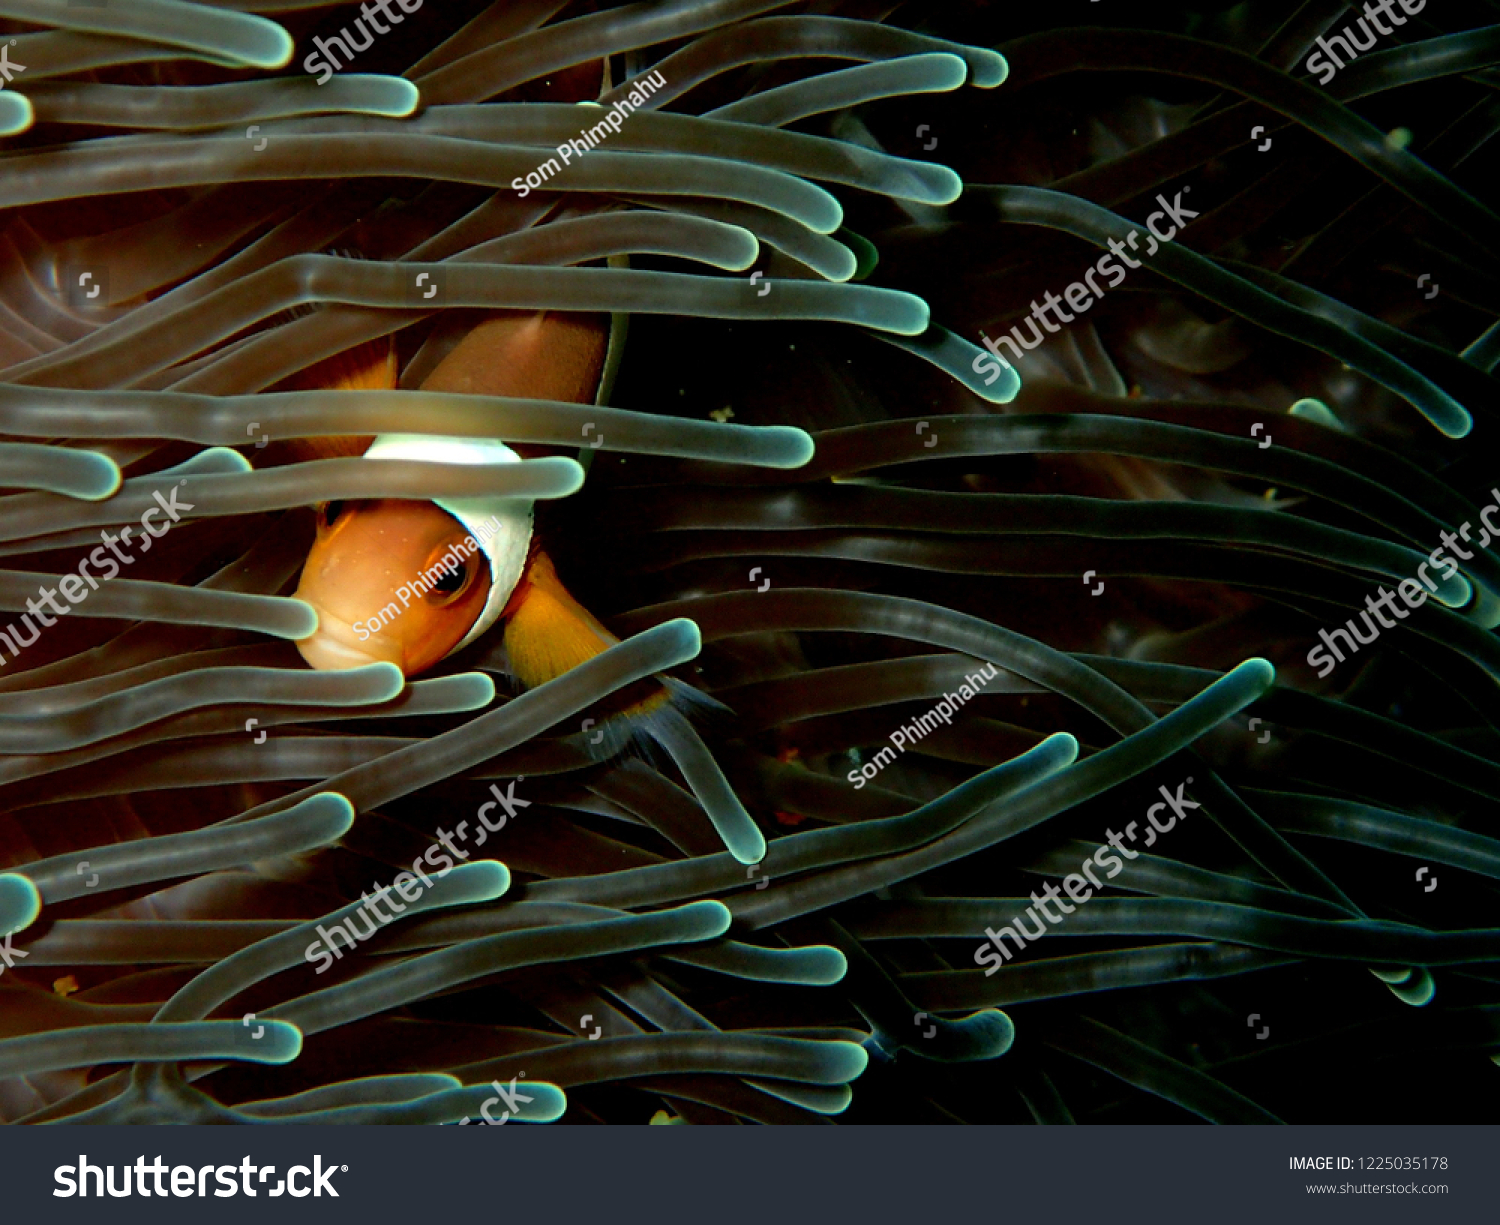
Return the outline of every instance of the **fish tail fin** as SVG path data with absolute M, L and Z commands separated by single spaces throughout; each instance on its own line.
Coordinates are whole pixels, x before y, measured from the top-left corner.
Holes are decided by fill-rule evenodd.
M 685 716 L 694 724 L 714 733 L 728 734 L 732 730 L 736 715 L 733 709 L 692 685 L 670 677 L 662 677 L 661 682 L 666 689 L 670 706 Z
M 653 760 L 660 749 L 678 768 L 729 852 L 745 865 L 757 862 L 765 855 L 766 841 L 694 727 L 689 715 L 733 713 L 716 701 L 685 684 L 666 677 L 644 679 L 622 689 L 601 705 L 600 726 L 583 725 L 585 751 L 600 761 L 632 747 Z M 562 587 L 549 557 L 537 549 L 507 609 L 505 645 L 513 672 L 529 687 L 547 682 L 619 641 Z

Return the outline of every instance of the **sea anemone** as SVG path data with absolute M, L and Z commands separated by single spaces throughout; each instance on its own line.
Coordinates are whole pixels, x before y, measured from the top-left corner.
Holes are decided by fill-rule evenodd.
M 520 1121 L 1452 1121 L 1479 1113 L 1458 1090 L 1500 1045 L 1499 841 L 1481 831 L 1497 794 L 1500 561 L 1490 530 L 1498 218 L 1483 196 L 1500 41 L 1453 8 L 1422 14 L 1321 82 L 1305 62 L 1342 15 L 1330 5 L 1166 6 L 1127 29 L 1066 27 L 1001 6 L 699 0 L 427 4 L 382 28 L 317 1 L 14 5 L 16 76 L 0 91 L 2 551 L 0 639 L 0 1117 L 19 1122 L 489 1122 L 498 1082 Z M 624 641 L 550 682 L 522 691 L 491 634 L 412 681 L 391 665 L 311 672 L 295 651 L 317 614 L 292 597 L 320 501 L 484 495 L 538 499 L 538 529 L 573 592 Z M 609 313 L 609 359 L 595 404 L 421 391 L 422 379 L 478 320 L 497 310 Z M 507 440 L 553 452 L 511 465 L 338 458 L 269 463 L 272 444 L 394 431 Z M 600 740 L 610 696 L 663 673 L 714 698 L 640 736 Z M 317 364 L 389 336 L 402 374 L 396 391 L 300 390 Z

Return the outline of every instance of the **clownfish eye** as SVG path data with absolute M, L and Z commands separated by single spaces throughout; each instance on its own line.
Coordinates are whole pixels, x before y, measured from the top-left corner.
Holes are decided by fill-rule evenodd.
M 332 527 L 344 513 L 346 505 L 345 501 L 337 500 L 324 503 L 319 509 L 319 519 L 322 526 L 327 527 Z
M 473 572 L 471 564 L 466 561 L 456 568 L 444 570 L 432 579 L 432 591 L 428 597 L 430 602 L 441 604 L 448 602 L 467 589 Z

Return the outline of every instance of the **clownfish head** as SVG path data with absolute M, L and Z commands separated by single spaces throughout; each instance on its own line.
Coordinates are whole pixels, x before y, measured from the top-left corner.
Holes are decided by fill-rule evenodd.
M 296 643 L 304 659 L 315 669 L 344 669 L 381 661 L 395 663 L 407 677 L 425 671 L 496 624 L 521 576 L 531 544 L 532 504 L 524 499 L 454 498 L 441 501 L 382 499 L 321 503 L 317 508 L 317 534 L 293 597 L 312 605 L 320 621 L 314 634 Z M 477 462 L 518 461 L 518 457 L 501 443 L 385 435 L 371 445 L 366 457 Z
M 484 554 L 464 544 L 472 539 L 462 523 L 431 502 L 384 499 L 367 501 L 323 503 L 317 507 L 317 534 L 294 596 L 312 605 L 319 616 L 318 631 L 296 644 L 304 659 L 317 669 L 341 669 L 385 661 L 397 664 L 407 676 L 424 671 L 450 653 L 471 631 L 487 602 L 492 582 Z

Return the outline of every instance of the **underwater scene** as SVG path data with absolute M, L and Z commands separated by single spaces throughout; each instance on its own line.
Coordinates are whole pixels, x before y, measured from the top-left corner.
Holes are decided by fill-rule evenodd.
M 1010 0 L 0 0 L 0 1121 L 27 1124 L 1469 1124 L 1493 1122 L 1500 1065 L 1500 279 L 1500 4 L 1485 0 L 1014 3 Z

